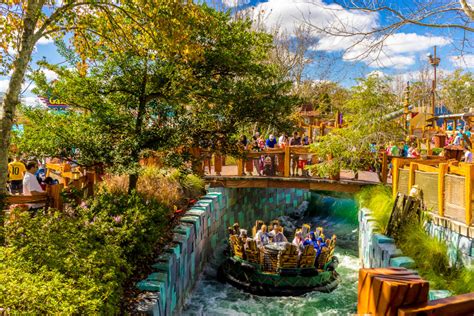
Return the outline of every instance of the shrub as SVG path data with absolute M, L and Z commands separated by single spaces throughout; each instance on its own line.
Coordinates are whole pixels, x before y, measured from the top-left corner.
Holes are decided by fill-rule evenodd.
M 0 247 L 0 306 L 13 314 L 26 312 L 32 314 L 52 313 L 57 314 L 117 314 L 123 291 L 123 285 L 135 266 L 141 261 L 151 257 L 157 244 L 168 236 L 170 217 L 169 209 L 155 200 L 145 199 L 137 193 L 130 194 L 111 192 L 104 190 L 97 194 L 95 198 L 68 213 L 56 211 L 41 212 L 32 218 L 28 212 L 22 213 L 11 223 L 5 227 L 5 247 Z
M 368 208 L 372 211 L 371 215 L 375 218 L 375 220 L 377 227 L 381 233 L 385 233 L 386 228 L 388 224 L 393 207 L 394 203 L 392 197 L 392 193 L 391 188 L 381 185 L 373 186 L 367 187 L 360 191 L 356 196 L 357 202 L 358 200 L 360 206 Z

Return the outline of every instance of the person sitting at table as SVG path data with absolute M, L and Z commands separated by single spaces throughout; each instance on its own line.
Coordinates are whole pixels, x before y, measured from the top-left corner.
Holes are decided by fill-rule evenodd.
M 284 236 L 283 231 L 283 227 L 279 226 L 276 228 L 276 232 L 277 231 L 273 240 L 273 241 L 278 243 L 281 242 L 288 242 L 287 238 Z
M 255 238 L 256 236 L 256 235 L 261 228 L 262 225 L 264 225 L 264 222 L 261 220 L 256 220 L 256 224 L 253 226 L 252 231 L 252 237 Z
M 255 241 L 256 241 L 258 247 L 263 247 L 269 243 L 269 239 L 267 231 L 267 227 L 266 225 L 262 225 L 260 230 L 257 233 L 255 237 Z
M 243 229 L 240 229 L 240 232 L 239 239 L 244 246 L 246 245 L 247 239 L 248 238 L 247 234 L 247 230 Z
M 308 233 L 305 238 L 303 242 L 303 246 L 310 245 L 314 246 L 313 239 L 312 241 L 311 233 Z
M 234 235 L 235 235 L 239 236 L 241 232 L 240 226 L 239 223 L 234 223 L 233 225 Z

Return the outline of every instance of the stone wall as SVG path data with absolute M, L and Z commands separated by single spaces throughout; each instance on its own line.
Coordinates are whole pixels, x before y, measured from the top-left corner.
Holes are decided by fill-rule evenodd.
M 404 256 L 401 251 L 396 246 L 393 239 L 378 233 L 377 230 L 374 219 L 371 215 L 371 210 L 362 207 L 359 212 L 359 255 L 361 268 L 397 267 L 414 268 L 414 262 L 412 258 Z
M 430 220 L 425 223 L 425 228 L 428 234 L 446 243 L 448 247 L 448 254 L 450 261 L 452 264 L 461 260 L 465 266 L 472 266 L 474 263 L 474 227 L 470 226 L 467 226 L 463 223 L 430 213 Z
M 251 229 L 257 219 L 261 219 L 266 222 L 292 211 L 304 201 L 310 199 L 310 191 L 298 189 L 259 189 L 239 188 L 233 189 L 215 188 L 202 198 L 180 219 L 180 223 L 174 230 L 173 242 L 156 260 L 152 267 L 154 271 L 144 280 L 138 282 L 137 287 L 144 292 L 136 309 L 144 314 L 160 316 L 178 314 L 185 302 L 187 296 L 192 290 L 205 265 L 225 240 L 227 228 L 235 222 L 239 223 L 241 227 Z

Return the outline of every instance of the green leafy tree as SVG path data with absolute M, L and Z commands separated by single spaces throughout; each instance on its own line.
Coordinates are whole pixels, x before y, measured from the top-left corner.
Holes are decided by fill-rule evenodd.
M 456 69 L 453 73 L 449 75 L 441 81 L 441 98 L 445 105 L 452 111 L 456 113 L 459 112 L 463 112 L 467 109 L 474 107 L 474 78 L 472 72 L 465 72 L 461 69 Z
M 341 169 L 350 170 L 356 173 L 371 166 L 376 166 L 378 159 L 378 149 L 390 141 L 398 139 L 402 134 L 402 128 L 393 120 L 387 120 L 384 116 L 396 109 L 395 96 L 390 90 L 388 80 L 374 75 L 358 80 L 358 84 L 351 89 L 351 96 L 345 103 L 343 109 L 344 118 L 349 127 L 334 130 L 329 134 L 321 137 L 319 142 L 312 144 L 312 151 L 325 161 L 312 167 L 319 176 L 337 176 Z
M 41 73 L 35 75 L 38 94 L 51 93 L 71 106 L 70 113 L 57 119 L 51 115 L 41 116 L 35 111 L 24 112 L 33 123 L 26 127 L 23 144 L 30 148 L 35 144 L 42 144 L 42 140 L 34 141 L 43 134 L 54 134 L 49 140 L 62 140 L 60 150 L 51 143 L 35 150 L 50 155 L 56 155 L 64 149 L 80 148 L 80 156 L 74 157 L 87 164 L 100 162 L 106 163 L 116 171 L 130 173 L 130 191 L 136 186 L 139 172 L 138 161 L 143 152 L 150 149 L 177 153 L 177 148 L 201 147 L 228 153 L 234 148 L 236 136 L 242 126 L 254 123 L 283 127 L 289 125 L 288 114 L 292 112 L 296 99 L 288 94 L 291 84 L 282 80 L 276 66 L 268 62 L 266 52 L 271 47 L 272 39 L 266 34 L 252 31 L 250 22 L 241 20 L 231 21 L 229 15 L 204 6 L 194 5 L 176 5 L 160 13 L 165 16 L 174 15 L 174 25 L 163 23 L 163 32 L 145 33 L 157 36 L 141 42 L 144 30 L 135 27 L 123 28 L 122 40 L 103 35 L 113 31 L 96 21 L 96 31 L 84 35 L 78 42 L 82 42 L 80 52 L 83 59 L 85 55 L 89 62 L 78 71 L 45 65 L 58 73 L 59 78 L 54 84 L 48 83 Z M 146 22 L 150 17 L 145 14 L 140 18 Z M 68 126 L 67 119 L 74 119 L 75 123 Z M 179 33 L 175 30 L 179 25 L 183 31 Z M 41 131 L 47 127 L 49 131 Z

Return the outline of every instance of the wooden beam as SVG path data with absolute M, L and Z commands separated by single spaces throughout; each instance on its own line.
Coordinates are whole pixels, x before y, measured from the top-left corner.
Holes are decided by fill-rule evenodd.
M 445 189 L 445 176 L 448 170 L 448 164 L 446 163 L 441 163 L 439 164 L 438 173 L 438 212 L 440 216 L 444 216 L 445 202 L 445 193 L 444 195 Z
M 465 174 L 465 213 L 466 225 L 469 226 L 471 225 L 472 217 L 472 191 L 473 187 L 472 183 L 473 177 L 474 165 L 470 164 L 466 164 L 465 166 L 464 164 Z
M 418 168 L 418 166 L 417 164 L 412 162 L 411 164 L 410 162 L 409 176 L 408 187 L 408 191 L 409 193 L 411 189 L 415 183 L 415 172 Z
M 285 147 L 284 165 L 284 177 L 289 177 L 290 175 L 290 146 L 287 144 Z
M 399 173 L 400 162 L 399 158 L 393 158 L 392 161 L 392 196 L 394 199 L 396 198 L 398 193 Z

